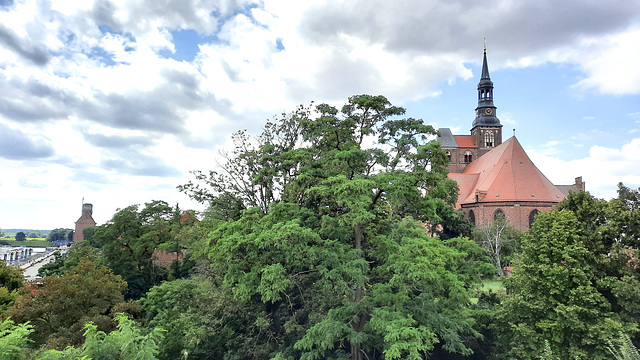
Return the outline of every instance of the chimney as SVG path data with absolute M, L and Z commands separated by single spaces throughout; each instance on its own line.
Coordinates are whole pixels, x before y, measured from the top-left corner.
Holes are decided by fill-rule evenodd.
M 585 184 L 582 179 L 582 176 L 580 176 L 575 178 L 575 183 L 574 185 L 581 191 L 585 191 Z

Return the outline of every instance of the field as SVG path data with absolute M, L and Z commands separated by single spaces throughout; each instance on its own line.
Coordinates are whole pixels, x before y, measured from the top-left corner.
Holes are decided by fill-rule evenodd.
M 0 244 L 3 245 L 17 246 L 38 247 L 45 247 L 53 245 L 53 242 L 47 241 L 46 237 L 28 238 L 24 241 L 15 241 L 15 233 L 4 233 L 5 237 L 0 237 Z

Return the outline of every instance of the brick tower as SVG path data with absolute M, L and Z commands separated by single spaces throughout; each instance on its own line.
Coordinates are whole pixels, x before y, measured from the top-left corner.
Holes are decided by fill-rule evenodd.
M 87 203 L 83 203 L 82 208 L 82 213 L 80 218 L 76 221 L 75 226 L 75 230 L 73 236 L 73 241 L 75 242 L 84 241 L 83 230 L 86 228 L 96 226 L 96 223 L 92 217 L 92 204 Z

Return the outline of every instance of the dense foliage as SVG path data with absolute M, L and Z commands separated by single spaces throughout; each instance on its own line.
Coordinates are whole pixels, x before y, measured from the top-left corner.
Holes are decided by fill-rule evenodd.
M 523 239 L 520 261 L 515 268 L 514 275 L 507 284 L 508 293 L 499 311 L 500 354 L 504 354 L 506 358 L 535 359 L 546 341 L 554 355 L 564 359 L 610 359 L 607 341 L 622 332 L 634 337 L 638 334 L 640 317 L 640 274 L 638 264 L 640 232 L 640 215 L 637 193 L 620 185 L 619 198 L 609 201 L 599 200 L 584 192 L 570 194 L 555 211 L 538 215 L 532 229 Z
M 472 225 L 454 205 L 457 194 L 456 183 L 446 177 L 447 156 L 433 140 L 436 130 L 417 119 L 400 119 L 404 111 L 381 96 L 352 96 L 341 109 L 325 104 L 300 108 L 265 124 L 263 132 L 255 137 L 242 130 L 233 136 L 235 146 L 217 171 L 194 172 L 195 180 L 178 188 L 209 207 L 201 215 L 158 200 L 119 209 L 106 224 L 84 230 L 85 240 L 40 269 L 43 281 L 24 285 L 21 271 L 0 263 L 0 359 L 273 359 L 277 360 L 312 359 L 624 359 L 636 358 L 640 319 L 640 192 L 619 185 L 618 198 L 606 202 L 583 192 L 570 194 L 554 211 L 538 215 L 531 230 L 521 235 L 502 220 L 472 232 Z M 506 263 L 514 266 L 513 276 L 502 284 L 494 278 Z M 52 236 L 69 237 L 69 229 L 55 229 Z M 497 289 L 483 290 L 489 281 L 497 284 Z
M 60 276 L 50 276 L 42 279 L 42 286 L 33 285 L 26 288 L 13 306 L 5 314 L 17 323 L 30 322 L 34 327 L 34 331 L 30 334 L 30 338 L 36 346 L 44 344 L 57 348 L 63 348 L 69 345 L 76 345 L 82 342 L 83 329 L 86 322 L 92 321 L 103 330 L 109 330 L 113 328 L 110 314 L 114 306 L 124 301 L 122 293 L 126 285 L 119 276 L 115 275 L 106 267 L 85 260 Z
M 132 205 L 118 211 L 109 222 L 101 226 L 85 229 L 85 239 L 92 245 L 100 249 L 102 260 L 114 273 L 120 275 L 128 285 L 126 297 L 135 299 L 139 298 L 155 285 L 159 285 L 162 281 L 167 279 L 168 274 L 165 268 L 157 266 L 153 261 L 155 252 L 164 245 L 175 244 L 176 236 L 181 226 L 180 220 L 182 215 L 178 207 L 173 208 L 163 201 L 156 200 L 146 204 L 141 210 L 138 205 Z M 173 247 L 170 249 L 181 253 L 180 248 Z
M 353 96 L 341 110 L 324 104 L 312 109 L 300 108 L 297 112 L 265 126 L 265 132 L 253 142 L 244 132 L 236 133 L 236 150 L 228 159 L 224 173 L 197 174 L 198 179 L 206 180 L 211 190 L 192 183 L 181 188 L 196 198 L 209 201 L 213 208 L 227 208 L 226 204 L 234 204 L 234 212 L 217 211 L 223 221 L 212 233 L 207 255 L 222 286 L 229 289 L 244 308 L 253 310 L 250 322 L 255 326 L 240 330 L 245 343 L 235 351 L 238 358 L 317 359 L 330 358 L 373 359 L 423 358 L 438 343 L 450 352 L 471 353 L 463 339 L 477 335 L 472 314 L 466 306 L 470 302 L 472 284 L 491 266 L 480 262 L 476 265 L 470 255 L 459 248 L 478 247 L 468 240 L 456 239 L 447 243 L 427 234 L 442 231 L 443 216 L 453 213 L 437 211 L 453 204 L 456 194 L 456 184 L 446 177 L 446 156 L 437 143 L 427 139 L 435 134 L 434 128 L 414 119 L 390 120 L 405 110 L 390 105 L 385 97 Z

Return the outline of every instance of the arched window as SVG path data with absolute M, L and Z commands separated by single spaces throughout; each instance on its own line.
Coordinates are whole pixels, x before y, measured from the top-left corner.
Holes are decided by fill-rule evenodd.
M 475 225 L 475 215 L 473 211 L 474 210 L 470 210 L 468 214 L 469 215 L 469 219 L 471 222 L 471 223 Z
M 451 152 L 447 150 L 445 152 L 448 158 L 449 162 L 451 162 Z
M 485 133 L 485 147 L 493 147 L 495 138 L 494 134 L 492 131 L 488 131 L 486 132 Z
M 506 219 L 506 217 L 503 211 L 499 209 L 494 212 L 494 221 L 496 221 Z
M 473 161 L 473 156 L 471 152 L 467 150 L 464 155 L 464 161 L 465 163 L 469 163 Z
M 531 211 L 529 215 L 529 228 L 531 228 L 534 222 L 535 218 L 536 215 L 540 213 L 539 212 L 537 209 L 535 209 Z

